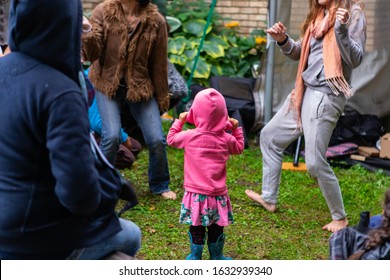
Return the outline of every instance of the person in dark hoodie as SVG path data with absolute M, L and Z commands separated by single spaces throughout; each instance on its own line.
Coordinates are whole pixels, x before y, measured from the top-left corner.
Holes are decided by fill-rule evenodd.
M 90 143 L 87 105 L 80 88 L 78 77 L 81 67 L 80 63 L 82 8 L 80 0 L 45 0 L 37 1 L 15 0 L 11 2 L 9 24 L 9 46 L 12 52 L 0 60 L 0 235 L 0 259 L 100 259 L 115 251 L 120 251 L 133 257 L 140 248 L 141 233 L 139 227 L 130 221 L 117 218 L 115 207 L 119 193 L 119 183 L 98 175 L 105 170 L 95 162 Z

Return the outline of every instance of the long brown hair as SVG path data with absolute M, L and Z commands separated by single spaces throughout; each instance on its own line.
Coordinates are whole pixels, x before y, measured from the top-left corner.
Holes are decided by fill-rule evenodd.
M 317 16 L 318 13 L 322 7 L 318 4 L 318 0 L 308 0 L 309 6 L 309 11 L 306 18 L 301 27 L 301 36 L 303 37 L 306 31 L 309 27 L 311 22 L 314 21 Z M 333 0 L 333 5 L 332 10 L 330 14 L 330 22 L 331 26 L 333 26 L 335 21 L 335 11 L 339 8 L 341 7 L 346 9 L 350 11 L 353 4 L 355 3 L 359 5 L 362 9 L 364 8 L 364 4 L 359 0 Z
M 390 241 L 390 188 L 386 191 L 385 195 L 383 209 L 383 220 L 381 225 L 378 229 L 372 230 L 369 234 L 369 239 L 366 241 L 364 249 L 357 252 L 350 256 L 349 259 L 354 260 L 360 259 L 365 253 L 385 243 L 386 242 Z

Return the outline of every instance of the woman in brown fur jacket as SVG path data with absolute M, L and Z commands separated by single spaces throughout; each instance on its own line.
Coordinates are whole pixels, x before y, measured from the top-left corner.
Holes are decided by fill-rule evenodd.
M 126 102 L 128 108 L 141 130 L 149 151 L 149 167 L 148 171 L 150 191 L 168 199 L 176 199 L 176 194 L 169 189 L 168 185 L 170 180 L 166 150 L 166 142 L 161 123 L 160 113 L 168 110 L 169 102 L 167 75 L 167 45 L 168 41 L 167 24 L 163 16 L 158 12 L 158 8 L 148 0 L 106 0 L 95 7 L 89 20 L 84 19 L 83 24 L 84 32 L 82 38 L 84 60 L 92 62 L 89 72 L 89 77 L 95 88 L 98 106 L 102 121 L 102 138 L 100 146 L 109 161 L 114 162 L 117 151 L 119 147 L 121 122 L 120 114 L 121 103 Z

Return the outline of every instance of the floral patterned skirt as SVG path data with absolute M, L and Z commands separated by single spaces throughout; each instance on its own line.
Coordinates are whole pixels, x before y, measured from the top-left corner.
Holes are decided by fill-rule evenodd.
M 209 226 L 213 224 L 216 224 L 220 226 L 226 226 L 234 223 L 232 208 L 229 196 L 227 194 L 222 196 L 209 196 L 185 191 L 182 201 L 179 222 L 182 224 L 197 226 Z

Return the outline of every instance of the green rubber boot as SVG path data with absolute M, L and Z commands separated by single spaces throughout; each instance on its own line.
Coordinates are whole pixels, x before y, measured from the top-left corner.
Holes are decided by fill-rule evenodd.
M 188 232 L 189 237 L 190 241 L 190 248 L 191 252 L 188 256 L 187 254 L 186 260 L 200 260 L 202 259 L 202 255 L 204 246 L 204 244 L 194 244 L 192 240 L 192 236 L 190 232 Z
M 223 250 L 224 246 L 225 236 L 226 235 L 222 234 L 218 237 L 217 242 L 213 243 L 208 242 L 208 247 L 210 256 L 210 260 L 232 260 L 232 258 L 223 256 Z

